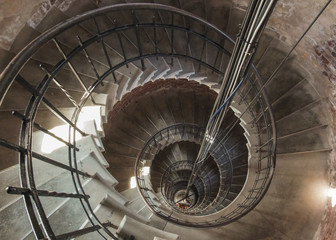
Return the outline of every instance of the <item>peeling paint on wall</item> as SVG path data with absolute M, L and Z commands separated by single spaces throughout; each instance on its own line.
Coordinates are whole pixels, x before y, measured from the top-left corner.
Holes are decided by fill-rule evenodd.
M 41 21 L 51 8 L 52 7 L 52 3 L 50 3 L 55 1 L 46 1 L 41 4 L 32 16 L 27 22 L 27 23 L 30 27 L 35 28 Z
M 274 14 L 279 17 L 291 17 L 293 14 L 295 7 L 294 3 L 292 2 L 287 2 L 287 3 L 283 1 L 279 1 L 278 4 L 279 7 L 275 9 Z
M 314 60 L 321 66 L 323 71 L 322 70 L 323 76 L 324 74 L 335 87 L 336 85 L 336 34 L 330 37 L 330 39 L 322 41 L 319 45 L 314 45 L 313 48 L 314 49 L 313 56 Z M 335 29 L 336 24 L 330 27 Z
M 0 48 L 7 50 L 9 50 L 14 40 L 17 35 L 26 24 L 31 27 L 35 28 L 52 8 L 53 7 L 58 7 L 62 11 L 66 11 L 75 0 L 37 0 L 31 1 L 29 0 L 29 4 L 27 4 L 28 0 L 0 0 Z

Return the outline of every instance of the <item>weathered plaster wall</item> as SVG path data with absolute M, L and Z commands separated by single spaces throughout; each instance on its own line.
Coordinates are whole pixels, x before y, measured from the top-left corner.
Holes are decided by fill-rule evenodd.
M 331 127 L 330 136 L 330 140 L 334 149 L 336 148 L 336 82 L 336 2 L 333 1 L 318 20 L 296 49 L 294 53 L 302 66 L 310 73 L 309 80 L 322 97 L 328 97 L 330 103 L 327 110 L 331 112 L 329 121 Z M 54 5 L 64 11 L 74 0 L 0 0 L 0 48 L 9 50 L 14 39 L 25 24 L 35 27 Z M 267 27 L 276 33 L 280 39 L 289 45 L 293 46 L 328 0 L 319 1 L 311 0 L 279 0 Z M 332 235 L 336 230 L 336 209 L 331 207 L 330 201 L 326 208 L 326 212 L 316 237 L 318 239 L 333 239 Z M 330 170 L 329 174 L 331 186 L 336 187 L 336 155 L 334 150 L 329 161 Z M 237 8 L 246 9 L 249 0 L 232 0 Z
M 64 11 L 67 9 L 74 0 L 13 0 L 1 0 L 0 3 L 0 48 L 7 50 L 9 50 L 16 36 L 24 26 L 26 24 L 30 25 L 31 27 L 35 27 L 43 18 L 53 6 L 55 6 Z
M 308 79 L 315 88 L 322 98 L 326 97 L 330 100 L 326 110 L 329 111 L 330 141 L 333 148 L 329 161 L 329 177 L 331 187 L 336 187 L 336 153 L 335 155 L 336 143 L 335 139 L 336 133 L 336 2 L 332 1 L 328 6 L 294 51 L 299 63 L 305 68 L 310 75 Z M 277 5 L 271 18 L 268 27 L 279 34 L 280 39 L 292 47 L 305 31 L 324 6 L 328 1 L 320 1 L 280 0 Z M 329 240 L 336 239 L 336 209 L 331 207 L 331 200 L 329 199 L 324 216 L 314 239 Z

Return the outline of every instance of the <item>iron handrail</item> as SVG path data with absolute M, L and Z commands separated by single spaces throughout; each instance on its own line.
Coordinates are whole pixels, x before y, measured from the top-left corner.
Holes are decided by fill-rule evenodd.
M 107 7 L 103 9 L 95 10 L 72 19 L 51 29 L 29 44 L 18 54 L 1 74 L 0 87 L 1 98 L 0 102 L 2 103 L 6 96 L 7 91 L 18 77 L 19 72 L 35 52 L 36 52 L 49 41 L 54 41 L 59 50 L 63 53 L 64 59 L 57 63 L 53 69 L 47 72 L 47 77 L 42 81 L 41 90 L 37 89 L 37 93 L 33 93 L 32 103 L 32 107 L 27 108 L 24 117 L 29 116 L 28 121 L 23 121 L 23 125 L 21 137 L 23 141 L 19 146 L 23 145 L 26 140 L 30 141 L 27 148 L 24 148 L 28 155 L 24 153 L 21 158 L 22 162 L 21 166 L 22 186 L 28 187 L 24 176 L 28 175 L 30 178 L 30 186 L 31 190 L 30 194 L 34 196 L 34 200 L 38 208 L 38 213 L 43 214 L 37 217 L 42 219 L 42 226 L 48 238 L 55 238 L 44 213 L 42 205 L 39 202 L 38 193 L 35 189 L 34 184 L 34 179 L 32 175 L 32 159 L 30 151 L 32 139 L 32 135 L 33 127 L 36 126 L 35 119 L 37 108 L 42 100 L 51 80 L 55 80 L 55 76 L 58 71 L 68 64 L 77 76 L 79 76 L 70 64 L 71 57 L 77 54 L 87 46 L 99 39 L 103 39 L 106 35 L 99 33 L 90 40 L 84 42 L 80 41 L 80 46 L 75 49 L 71 53 L 66 55 L 60 47 L 55 37 L 66 30 L 87 20 L 109 12 L 132 9 L 137 8 L 137 10 L 146 9 L 158 9 L 176 14 L 181 14 L 185 17 L 189 17 L 209 26 L 206 22 L 197 18 L 186 12 L 174 8 L 156 4 L 123 4 L 118 6 Z M 216 72 L 221 73 L 217 69 L 208 64 L 190 56 L 187 55 L 171 53 L 160 53 L 143 55 L 132 59 L 128 59 L 115 66 L 98 78 L 96 82 L 86 89 L 84 83 L 83 85 L 85 92 L 80 102 L 74 105 L 79 109 L 74 114 L 71 122 L 64 117 L 48 100 L 44 100 L 50 109 L 62 119 L 67 121 L 70 125 L 69 130 L 69 139 L 71 138 L 70 129 L 76 129 L 76 122 L 78 115 L 85 103 L 99 83 L 111 73 L 113 74 L 115 70 L 134 61 L 143 59 L 152 56 L 184 57 L 205 65 Z M 37 238 L 43 238 L 44 236 L 40 230 L 40 227 L 36 220 L 32 205 L 27 197 L 26 205 L 32 224 L 34 232 Z M 74 183 L 77 191 L 85 192 L 79 180 L 78 175 L 72 174 Z M 76 152 L 73 152 L 73 160 L 69 154 L 69 166 L 72 170 L 72 160 L 77 170 Z M 100 224 L 87 201 L 87 204 L 91 214 L 98 222 L 99 227 L 104 229 L 110 234 L 104 225 Z M 67 97 L 75 104 L 74 100 L 64 87 L 59 84 L 57 85 L 65 92 Z M 136 26 L 132 25 L 127 27 L 112 30 L 112 32 L 121 31 Z M 158 27 L 165 27 L 173 29 L 179 27 L 175 26 L 158 25 L 153 27 L 155 29 Z M 30 159 L 27 166 L 27 170 L 25 166 L 25 160 L 26 156 Z M 191 29 L 184 29 L 184 31 L 195 34 Z M 27 124 L 29 129 L 28 134 L 24 129 Z M 206 41 L 212 44 L 211 39 L 205 38 Z M 89 215 L 82 202 L 83 207 L 88 217 Z M 78 186 L 77 187 L 75 178 L 77 178 Z M 73 146 L 76 146 L 74 139 Z M 140 27 L 138 23 L 136 27 Z M 150 27 L 143 25 L 142 27 Z M 75 125 L 71 125 L 73 121 Z M 200 34 L 198 35 L 203 38 Z
M 33 160 L 34 154 L 32 150 L 33 132 L 33 128 L 37 126 L 35 120 L 39 106 L 42 102 L 57 116 L 69 124 L 69 139 L 74 138 L 71 144 L 69 140 L 69 164 L 68 169 L 71 173 L 77 194 L 85 194 L 78 175 L 80 172 L 78 169 L 76 155 L 76 141 L 75 132 L 82 132 L 77 126 L 78 115 L 91 95 L 102 82 L 111 74 L 113 75 L 116 70 L 126 65 L 136 61 L 151 57 L 163 56 L 174 58 L 184 58 L 203 65 L 207 68 L 221 75 L 224 74 L 221 68 L 216 68 L 216 64 L 210 63 L 203 59 L 194 57 L 187 53 L 168 52 L 161 52 L 155 51 L 151 53 L 146 53 L 142 52 L 142 55 L 126 59 L 111 67 L 104 73 L 89 87 L 85 88 L 85 84 L 81 84 L 83 88 L 84 93 L 73 115 L 72 119 L 68 119 L 49 101 L 45 98 L 45 94 L 49 86 L 49 83 L 54 80 L 57 73 L 68 65 L 75 75 L 80 78 L 78 74 L 71 66 L 70 60 L 84 50 L 88 46 L 99 40 L 102 40 L 110 34 L 130 29 L 143 28 L 155 30 L 158 28 L 168 29 L 176 31 L 182 31 L 189 34 L 193 34 L 200 39 L 217 47 L 218 51 L 224 54 L 229 54 L 222 44 L 215 42 L 202 33 L 194 31 L 188 27 L 183 28 L 169 24 L 147 23 L 148 24 L 132 23 L 124 26 L 114 27 L 108 30 L 94 34 L 91 38 L 81 42 L 79 46 L 72 49 L 70 53 L 62 52 L 57 43 L 57 36 L 65 31 L 86 21 L 112 12 L 133 10 L 138 11 L 144 10 L 163 11 L 180 15 L 186 18 L 194 20 L 217 33 L 223 39 L 232 44 L 234 43 L 232 39 L 214 26 L 199 18 L 185 11 L 164 5 L 154 4 L 120 4 L 91 11 L 78 16 L 58 25 L 44 33 L 25 47 L 11 62 L 2 73 L 0 77 L 0 105 L 3 104 L 7 93 L 15 80 L 23 86 L 32 96 L 27 105 L 21 124 L 19 142 L 20 178 L 22 187 L 31 190 L 24 193 L 25 206 L 27 210 L 36 238 L 48 238 L 52 239 L 56 238 L 39 200 L 39 193 L 34 184 L 33 167 Z M 31 86 L 20 79 L 20 72 L 33 55 L 49 42 L 53 42 L 61 53 L 64 58 L 57 63 L 46 75 L 36 89 Z M 81 199 L 82 206 L 95 231 L 103 229 L 114 238 L 106 227 L 107 225 L 100 223 L 90 206 L 89 202 Z M 7 146 L 0 141 L 0 145 L 7 147 Z M 38 219 L 42 219 L 42 226 L 39 222 Z M 172 219 L 174 219 L 173 215 L 168 215 Z M 98 222 L 97 226 L 93 221 Z M 153 46 L 156 50 L 157 45 Z
M 172 213 L 167 214 L 159 210 L 158 206 L 154 206 L 155 204 L 144 197 L 144 199 L 148 206 L 161 217 L 167 220 L 170 220 L 178 224 L 202 228 L 203 227 L 215 227 L 232 222 L 245 215 L 255 207 L 266 193 L 273 176 L 272 174 L 274 170 L 275 166 L 276 140 L 276 131 L 274 118 L 271 106 L 264 91 L 263 92 L 261 78 L 254 66 L 252 66 L 252 70 L 249 77 L 249 82 L 254 90 L 255 94 L 260 95 L 257 100 L 252 102 L 254 104 L 260 104 L 264 121 L 264 127 L 267 131 L 267 139 L 263 142 L 259 143 L 260 148 L 267 148 L 267 155 L 266 157 L 259 155 L 257 176 L 255 178 L 254 183 L 245 200 L 232 211 L 229 214 L 223 215 L 218 219 L 211 222 L 208 221 L 199 223 L 191 223 L 190 221 L 186 222 L 180 220 L 172 217 Z M 254 114 L 252 109 L 248 106 L 242 115 L 248 112 L 253 116 Z M 267 166 L 266 168 L 261 168 L 261 162 L 266 162 Z M 251 80 L 252 76 L 256 77 L 256 83 Z M 141 189 L 141 183 L 139 181 L 139 188 Z M 140 190 L 141 195 L 145 195 L 141 190 Z M 257 131 L 261 131 L 261 127 L 260 129 Z M 140 159 L 139 155 L 138 159 Z
M 148 158 L 148 155 L 154 156 L 162 149 L 163 149 L 173 142 L 168 141 L 171 139 L 174 142 L 178 141 L 176 135 L 182 134 L 193 134 L 199 139 L 198 144 L 204 135 L 205 131 L 204 129 L 196 125 L 192 124 L 181 123 L 179 124 L 175 124 L 164 128 L 153 135 L 146 143 L 142 150 L 139 154 L 137 160 L 135 170 L 135 174 L 139 189 L 141 195 L 144 196 L 144 191 L 148 193 L 145 195 L 149 195 L 149 193 L 154 193 L 155 191 L 149 183 L 146 184 L 146 178 L 150 179 L 150 177 L 142 176 L 142 170 L 141 166 L 147 166 L 146 161 L 152 161 L 152 158 Z M 226 165 L 229 164 L 229 169 L 232 169 L 232 162 L 227 150 L 224 145 L 222 145 L 218 139 L 213 140 L 217 143 L 215 150 L 221 150 L 226 154 L 222 154 L 220 157 L 224 155 L 227 157 L 225 159 L 217 160 L 215 161 L 219 170 L 220 175 L 220 179 L 223 180 L 222 172 L 229 173 L 228 177 L 228 182 L 227 186 L 230 186 L 232 179 L 232 172 L 226 168 Z M 220 195 L 224 196 L 224 200 L 230 189 L 221 189 L 218 193 L 215 199 L 211 202 L 205 202 L 206 198 L 203 199 L 201 206 L 207 205 L 207 209 L 217 202 Z M 193 208 L 182 212 L 195 215 L 204 210 L 203 208 L 197 210 L 197 208 Z M 162 176 L 160 185 L 162 194 L 165 199 L 169 202 L 162 190 L 163 185 L 162 178 L 166 172 L 171 170 L 170 166 Z M 154 209 L 155 207 L 148 203 L 149 209 Z M 148 204 L 147 198 L 144 197 L 145 202 Z M 212 153 L 211 155 L 216 158 Z M 224 161 L 223 165 L 221 161 Z
M 55 38 L 59 34 L 83 22 L 91 19 L 95 17 L 116 11 L 128 10 L 132 9 L 141 10 L 160 10 L 169 12 L 179 14 L 183 16 L 194 20 L 213 30 L 222 36 L 231 43 L 235 42 L 226 34 L 215 26 L 196 16 L 186 11 L 169 6 L 160 4 L 134 3 L 132 4 L 118 4 L 101 8 L 95 10 L 89 11 L 81 15 L 71 18 L 71 20 L 59 24 L 43 33 L 43 34 L 31 42 L 16 55 L 2 73 L 0 77 L 0 105 L 1 105 L 8 90 L 11 85 L 14 81 L 18 73 L 31 57 L 34 53 L 38 51 L 42 45 Z

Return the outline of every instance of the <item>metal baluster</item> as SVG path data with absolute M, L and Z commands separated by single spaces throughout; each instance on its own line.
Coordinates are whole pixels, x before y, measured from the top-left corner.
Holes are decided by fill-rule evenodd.
M 59 118 L 63 121 L 71 126 L 82 135 L 85 136 L 89 135 L 85 133 L 81 130 L 73 123 L 66 117 L 53 105 L 44 97 L 42 98 L 42 102 L 46 105 L 48 109 L 52 112 Z M 37 96 L 39 95 L 39 91 L 37 90 L 26 81 L 22 76 L 18 75 L 17 76 L 15 79 L 16 81 L 32 94 L 32 95 Z
M 204 41 L 202 46 L 201 53 L 199 61 L 201 62 L 203 58 L 203 56 L 204 50 L 206 46 L 206 43 L 207 37 L 206 37 L 208 30 L 207 28 L 204 35 Z M 198 71 L 200 71 L 201 65 L 199 62 Z
M 59 240 L 64 239 L 68 240 L 71 239 L 87 234 L 91 232 L 97 231 L 100 229 L 108 227 L 113 227 L 111 228 L 117 229 L 118 227 L 114 225 L 109 222 L 105 223 L 103 223 L 102 226 L 96 225 L 78 230 L 63 234 L 56 236 L 56 239 Z M 118 239 L 114 237 L 113 239 Z M 106 239 L 105 237 L 102 238 Z
M 217 61 L 220 54 L 220 53 L 224 54 L 223 53 L 222 51 L 219 51 L 219 48 L 216 54 L 215 60 L 213 66 L 216 67 Z M 212 73 L 214 72 L 213 70 Z M 222 43 L 221 42 L 221 44 L 222 44 Z
M 61 54 L 63 56 L 64 60 L 68 60 L 67 63 L 70 69 L 73 73 L 80 84 L 87 93 L 88 91 L 88 90 L 83 81 L 76 70 L 73 65 L 68 59 L 64 51 L 60 45 L 56 38 L 54 38 L 52 39 L 55 44 L 57 48 Z
M 112 66 L 110 58 L 107 52 L 106 45 L 106 44 L 103 38 L 101 38 L 101 42 L 103 50 L 107 60 L 109 68 L 112 69 Z M 95 18 L 93 18 L 95 25 L 97 29 L 99 35 L 101 34 L 98 24 Z M 113 70 L 112 74 L 115 83 L 117 82 L 116 79 L 115 73 Z
M 190 25 L 187 29 L 187 31 L 186 36 L 187 34 L 187 39 L 186 50 L 185 55 L 188 56 L 188 54 L 190 47 Z M 187 61 L 187 58 L 185 58 L 185 61 Z M 190 55 L 191 57 L 191 53 L 190 51 Z
M 88 195 L 78 194 L 66 193 L 53 191 L 49 191 L 45 190 L 35 189 L 36 190 L 38 195 L 40 196 L 49 197 L 70 198 L 83 198 L 88 199 L 91 197 Z M 17 187 L 8 186 L 7 188 L 6 186 L 6 192 L 9 194 L 21 195 L 26 194 L 31 194 L 31 189 L 27 188 Z
M 83 43 L 79 35 L 77 35 L 77 38 L 79 42 L 80 46 L 84 48 L 82 48 L 82 52 L 83 51 L 85 56 L 87 59 L 87 60 L 90 64 L 90 65 L 94 72 L 98 81 L 100 78 L 99 74 L 98 73 L 96 68 L 95 67 L 91 58 L 88 54 L 87 49 L 86 51 L 85 47 L 83 47 Z M 101 85 L 104 86 L 103 82 L 101 82 Z
M 49 158 L 38 153 L 31 151 L 32 157 L 33 157 L 44 162 L 55 166 L 61 168 L 68 170 L 68 171 L 75 172 L 83 176 L 88 177 L 92 177 L 89 174 L 73 168 L 68 166 L 68 165 L 63 164 Z M 15 151 L 19 152 L 23 154 L 27 155 L 27 149 L 18 145 L 9 142 L 5 140 L 0 138 L 0 145 L 12 150 Z
M 40 125 L 38 123 L 34 122 L 34 127 L 43 132 L 63 143 L 70 147 L 76 149 L 74 150 L 78 151 L 80 150 L 70 143 L 57 136 L 48 130 L 44 128 Z M 17 117 L 26 122 L 30 121 L 22 114 L 16 111 L 12 111 L 12 115 L 16 116 Z
M 157 41 L 156 22 L 156 18 L 157 17 L 153 16 L 153 23 L 154 27 L 153 28 L 154 42 L 155 52 L 156 60 L 158 60 L 158 52 Z
M 171 57 L 172 55 L 171 60 L 171 66 L 175 65 L 174 64 L 173 61 L 174 45 L 174 29 L 172 26 L 171 31 Z M 172 13 L 172 21 L 171 25 L 174 26 L 174 13 Z
M 57 85 L 66 96 L 72 103 L 78 110 L 80 108 L 76 101 L 74 99 L 71 95 L 59 81 L 54 77 L 52 77 L 53 82 Z M 40 64 L 40 68 L 45 72 L 47 73 L 48 77 L 51 77 L 51 73 L 42 65 L 44 64 Z
M 139 53 L 140 58 L 142 55 L 142 47 L 140 39 L 140 35 L 139 30 L 138 22 L 134 9 L 132 12 L 133 19 L 133 23 L 135 27 L 136 38 L 137 40 L 137 45 Z M 144 59 L 142 58 L 139 60 L 141 61 L 142 71 L 146 70 L 145 69 L 144 63 Z
M 121 37 L 120 33 L 121 32 L 117 31 L 117 35 L 119 42 L 122 52 L 124 59 L 125 63 L 126 61 L 126 65 L 127 69 L 129 67 L 127 61 L 127 59 L 125 51 Z M 116 19 L 115 18 L 114 23 L 116 28 L 118 27 L 118 23 Z

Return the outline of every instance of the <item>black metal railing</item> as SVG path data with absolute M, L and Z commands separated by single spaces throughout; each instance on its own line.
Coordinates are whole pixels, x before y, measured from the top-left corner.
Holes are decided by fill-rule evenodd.
M 237 116 L 239 117 L 230 127 L 230 131 L 245 118 L 244 116 L 249 115 L 253 119 L 247 123 L 251 128 L 247 134 L 255 135 L 256 139 L 252 142 L 253 146 L 248 147 L 252 159 L 249 160 L 249 166 L 251 160 L 257 165 L 252 167 L 256 168 L 255 173 L 248 181 L 253 181 L 254 183 L 244 195 L 248 195 L 233 209 L 228 213 L 223 212 L 218 218 L 212 221 L 198 222 L 193 222 L 189 219 L 184 221 L 177 218 L 173 218 L 174 212 L 164 212 L 159 210 L 159 206 L 153 206 L 151 201 L 149 201 L 149 195 L 142 192 L 142 188 L 148 189 L 146 186 L 146 181 L 137 175 L 138 185 L 143 196 L 146 195 L 144 199 L 152 210 L 162 217 L 171 220 L 176 223 L 188 226 L 206 227 L 213 226 L 217 226 L 229 223 L 243 216 L 255 207 L 262 198 L 266 192 L 270 183 L 275 165 L 276 139 L 275 124 L 271 106 L 268 102 L 260 76 L 252 64 L 252 69 L 247 73 L 248 82 L 243 86 L 249 89 L 245 96 L 239 91 L 240 99 L 245 102 L 245 109 Z M 138 156 L 138 162 L 143 160 L 141 154 Z M 212 142 L 212 139 L 208 139 L 208 142 Z M 173 202 L 166 198 L 167 202 Z M 208 209 L 212 207 L 212 205 L 205 208 Z M 220 211 L 221 209 L 216 208 L 216 211 Z M 250 98 L 246 102 L 246 97 Z M 149 147 L 145 146 L 143 150 Z M 206 214 L 205 210 L 202 214 Z
M 171 58 L 171 64 L 180 59 L 192 64 L 197 64 L 222 77 L 225 70 L 224 58 L 228 58 L 234 42 L 224 33 L 209 23 L 182 10 L 158 4 L 120 4 L 91 11 L 75 17 L 46 31 L 28 45 L 16 56 L 2 73 L 0 79 L 0 110 L 13 110 L 13 116 L 8 116 L 8 121 L 20 121 L 15 130 L 0 135 L 0 145 L 4 152 L 11 152 L 8 156 L 13 158 L 20 166 L 20 187 L 10 186 L 9 193 L 22 195 L 34 234 L 37 239 L 66 239 L 96 231 L 98 236 L 104 238 L 103 231 L 114 240 L 118 238 L 109 230 L 110 222 L 101 222 L 94 212 L 88 196 L 92 196 L 95 192 L 85 193 L 82 176 L 92 178 L 89 174 L 79 169 L 77 157 L 83 149 L 78 146 L 78 134 L 87 137 L 87 133 L 78 126 L 79 115 L 84 107 L 97 104 L 93 93 L 104 92 L 106 85 L 119 83 L 118 96 L 119 100 L 125 92 L 118 73 L 124 67 L 131 69 L 131 64 L 135 65 L 139 62 L 143 70 L 143 59 L 162 57 Z M 75 198 L 78 202 L 90 226 L 79 230 L 64 230 L 56 233 L 46 211 L 47 205 L 41 200 L 41 196 Z M 259 173 L 265 175 L 266 180 L 263 185 L 257 184 L 255 189 L 263 186 L 260 196 L 264 194 L 269 184 L 275 161 L 275 131 L 271 108 L 266 99 L 262 88 L 257 84 L 258 96 L 255 101 L 259 103 L 261 99 L 266 103 L 265 114 L 267 118 L 266 132 L 270 132 L 269 143 L 261 148 L 268 147 L 268 157 L 260 157 Z M 43 162 L 47 169 L 61 169 L 70 173 L 73 186 L 72 192 L 49 191 L 39 188 L 39 174 L 35 171 L 39 162 Z M 65 151 L 61 158 L 38 151 L 33 147 L 40 141 L 36 136 L 36 131 L 41 131 L 65 145 Z M 48 130 L 54 124 L 66 123 L 68 136 L 63 137 Z M 153 204 L 152 210 L 165 219 L 180 223 L 179 219 L 173 216 L 173 212 L 163 214 L 159 207 Z M 230 218 L 209 223 L 211 226 L 225 223 L 236 218 Z M 215 59 L 204 57 L 204 51 L 212 51 L 216 55 Z M 264 168 L 262 159 L 267 159 L 267 172 Z M 207 222 L 196 223 L 196 226 L 208 226 Z M 143 194 L 146 203 L 151 202 L 151 198 Z M 116 17 L 123 15 L 124 22 L 120 23 Z M 260 199 L 259 195 L 253 203 L 251 209 Z M 198 48 L 198 42 L 202 43 L 202 49 Z M 65 112 L 64 108 L 70 109 L 71 113 Z M 173 40 L 180 36 L 179 42 Z M 140 187 L 142 180 L 137 180 Z M 37 69 L 41 63 L 41 69 Z
M 116 72 L 121 68 L 140 61 L 143 69 L 143 60 L 152 57 L 171 57 L 171 65 L 177 59 L 198 64 L 222 76 L 226 66 L 217 63 L 230 53 L 224 46 L 223 39 L 232 44 L 229 38 L 219 30 L 202 20 L 184 11 L 166 6 L 154 4 L 122 4 L 95 10 L 73 18 L 47 31 L 29 44 L 17 55 L 3 72 L 1 76 L 0 84 L 1 108 L 16 110 L 13 115 L 21 119 L 20 134 L 16 145 L 6 140 L 6 136 L 1 136 L 0 144 L 4 148 L 18 152 L 21 179 L 20 191 L 9 191 L 9 193 L 20 193 L 24 198 L 25 204 L 35 237 L 39 239 L 46 238 L 54 239 L 78 236 L 95 230 L 104 238 L 100 231 L 104 230 L 111 238 L 117 239 L 108 229 L 109 224 L 101 223 L 95 214 L 90 204 L 88 197 L 78 198 L 77 196 L 88 196 L 83 188 L 80 176 L 92 177 L 88 174 L 78 170 L 77 157 L 79 150 L 76 140 L 76 133 L 86 136 L 87 134 L 77 126 L 78 116 L 84 106 L 96 103 L 92 93 L 97 92 L 106 84 L 119 82 Z M 92 227 L 78 231 L 63 233 L 55 233 L 45 211 L 45 207 L 41 201 L 41 194 L 51 197 L 62 196 L 69 198 L 75 196 L 79 201 Z M 36 160 L 45 162 L 49 168 L 55 167 L 63 169 L 71 173 L 75 193 L 56 192 L 39 189 L 35 183 L 39 176 L 33 173 Z M 68 146 L 68 164 L 51 158 L 46 154 L 35 152 L 33 146 L 37 139 L 33 137 L 37 129 Z M 47 120 L 39 117 L 45 112 L 51 120 L 64 122 L 68 127 L 68 135 L 65 139 L 50 131 L 38 121 L 42 120 L 45 124 Z M 220 55 L 214 63 L 203 57 L 204 46 L 200 56 L 194 44 L 197 39 Z M 41 64 L 40 81 L 26 73 L 27 69 L 35 64 Z M 125 16 L 130 15 L 129 22 L 119 24 L 114 16 L 122 12 Z M 16 96 L 28 96 L 21 101 L 23 107 L 17 108 L 10 100 Z M 73 107 L 72 116 L 62 112 L 62 107 Z M 182 39 L 177 43 L 173 40 L 176 35 L 185 36 L 185 47 Z M 193 27 L 195 24 L 204 26 L 205 32 L 200 32 Z M 79 30 L 91 36 L 86 38 L 76 34 Z M 126 49 L 125 45 L 132 43 L 136 52 L 131 49 Z M 207 37 L 209 30 L 214 36 L 215 41 Z M 129 31 L 134 31 L 136 42 L 130 36 Z M 62 92 L 55 98 L 51 91 Z M 166 32 L 167 34 L 158 36 L 157 32 Z M 99 22 L 100 17 L 105 19 L 105 23 Z M 153 11 L 148 20 L 148 11 Z M 125 93 L 121 90 L 120 98 Z M 119 41 L 111 41 L 116 37 Z M 164 50 L 168 43 L 168 51 Z M 141 12 L 147 10 L 147 15 Z M 67 76 L 66 81 L 61 77 Z M 72 43 L 77 39 L 77 44 Z M 191 37 L 195 40 L 190 42 Z M 66 36 L 69 40 L 65 41 Z
M 173 143 L 185 141 L 191 141 L 200 144 L 204 136 L 204 129 L 196 125 L 184 123 L 180 123 L 169 126 L 159 131 L 148 140 L 138 158 L 135 175 L 138 182 L 138 186 L 140 191 L 143 196 L 150 196 L 157 193 L 153 187 L 151 181 L 151 175 L 144 175 L 143 167 L 151 166 L 155 156 L 162 150 Z M 204 206 L 212 206 L 218 201 L 219 195 L 225 198 L 229 191 L 232 178 L 232 161 L 227 149 L 219 140 L 215 139 L 215 150 L 211 149 L 211 158 L 215 158 L 218 170 L 218 176 L 219 174 L 221 188 L 216 194 L 216 198 L 211 200 L 205 196 L 203 197 L 201 202 L 196 207 L 185 209 L 183 212 L 188 214 L 197 215 L 204 211 Z M 173 164 L 161 175 L 160 192 L 166 201 L 172 205 L 173 201 L 168 197 L 168 193 L 172 193 L 169 189 L 165 188 L 166 185 L 165 176 L 173 170 L 177 170 Z M 206 173 L 201 171 L 200 174 L 201 181 L 208 177 Z M 176 163 L 179 167 L 186 166 L 185 170 L 192 170 L 187 168 L 188 164 L 184 165 L 179 162 Z M 208 187 L 203 184 L 203 188 L 205 189 Z M 149 208 L 154 208 L 150 203 Z M 158 204 L 153 201 L 154 204 Z
M 242 177 L 232 175 L 233 170 L 243 166 L 232 167 L 232 161 L 230 158 L 230 165 L 232 170 L 229 171 L 227 166 L 220 170 L 222 182 L 221 184 L 228 188 L 220 187 L 217 196 L 212 202 L 203 203 L 209 196 L 205 197 L 191 208 L 181 209 L 174 207 L 174 202 L 171 196 L 173 190 L 165 188 L 171 180 L 164 184 L 166 178 L 161 177 L 161 190 L 158 194 L 152 187 L 150 180 L 150 176 L 143 176 L 141 168 L 150 166 L 155 155 L 168 145 L 179 141 L 175 135 L 187 132 L 198 136 L 198 139 L 205 135 L 205 130 L 201 131 L 192 130 L 183 125 L 171 126 L 160 131 L 154 135 L 146 144 L 139 155 L 137 160 L 136 173 L 136 178 L 138 182 L 138 187 L 142 196 L 148 207 L 158 215 L 164 219 L 183 225 L 202 228 L 203 227 L 213 227 L 223 225 L 231 222 L 243 216 L 253 209 L 262 198 L 266 191 L 272 178 L 272 174 L 274 169 L 275 151 L 274 139 L 275 129 L 272 112 L 266 97 L 260 90 L 262 86 L 258 72 L 251 72 L 243 88 L 239 92 L 239 97 L 235 96 L 235 101 L 239 103 L 243 109 L 240 113 L 236 113 L 236 118 L 227 126 L 221 139 L 215 141 L 211 150 L 213 153 L 217 151 L 221 148 L 225 150 L 227 155 L 228 150 L 223 147 L 223 143 L 235 127 L 242 124 L 246 118 L 252 120 L 246 124 L 245 128 L 249 127 L 246 133 L 252 135 L 256 138 L 248 148 L 250 156 L 248 160 L 249 170 L 249 178 L 245 180 L 251 184 L 249 185 L 243 184 L 241 191 L 243 193 L 238 197 L 239 203 L 235 205 L 234 201 L 226 208 L 229 205 L 222 205 L 231 187 L 231 181 L 226 182 L 233 177 Z M 216 213 L 216 218 L 212 220 L 206 219 L 207 215 Z M 161 204 L 163 206 L 171 206 L 172 210 L 170 211 L 165 208 L 160 208 Z M 173 164 L 163 175 L 164 176 L 174 168 Z M 231 177 L 223 177 L 224 173 L 229 173 Z M 199 217 L 194 221 L 191 215 L 196 215 Z M 220 158 L 214 160 L 221 166 Z M 191 217 L 187 218 L 179 213 L 187 214 Z M 205 216 L 204 220 L 200 220 L 199 216 Z M 160 199 L 165 201 L 158 202 L 153 200 Z M 153 156 L 152 158 L 148 158 L 148 153 Z M 206 189 L 206 185 L 202 183 L 203 188 Z M 161 144 L 162 140 L 166 144 Z

